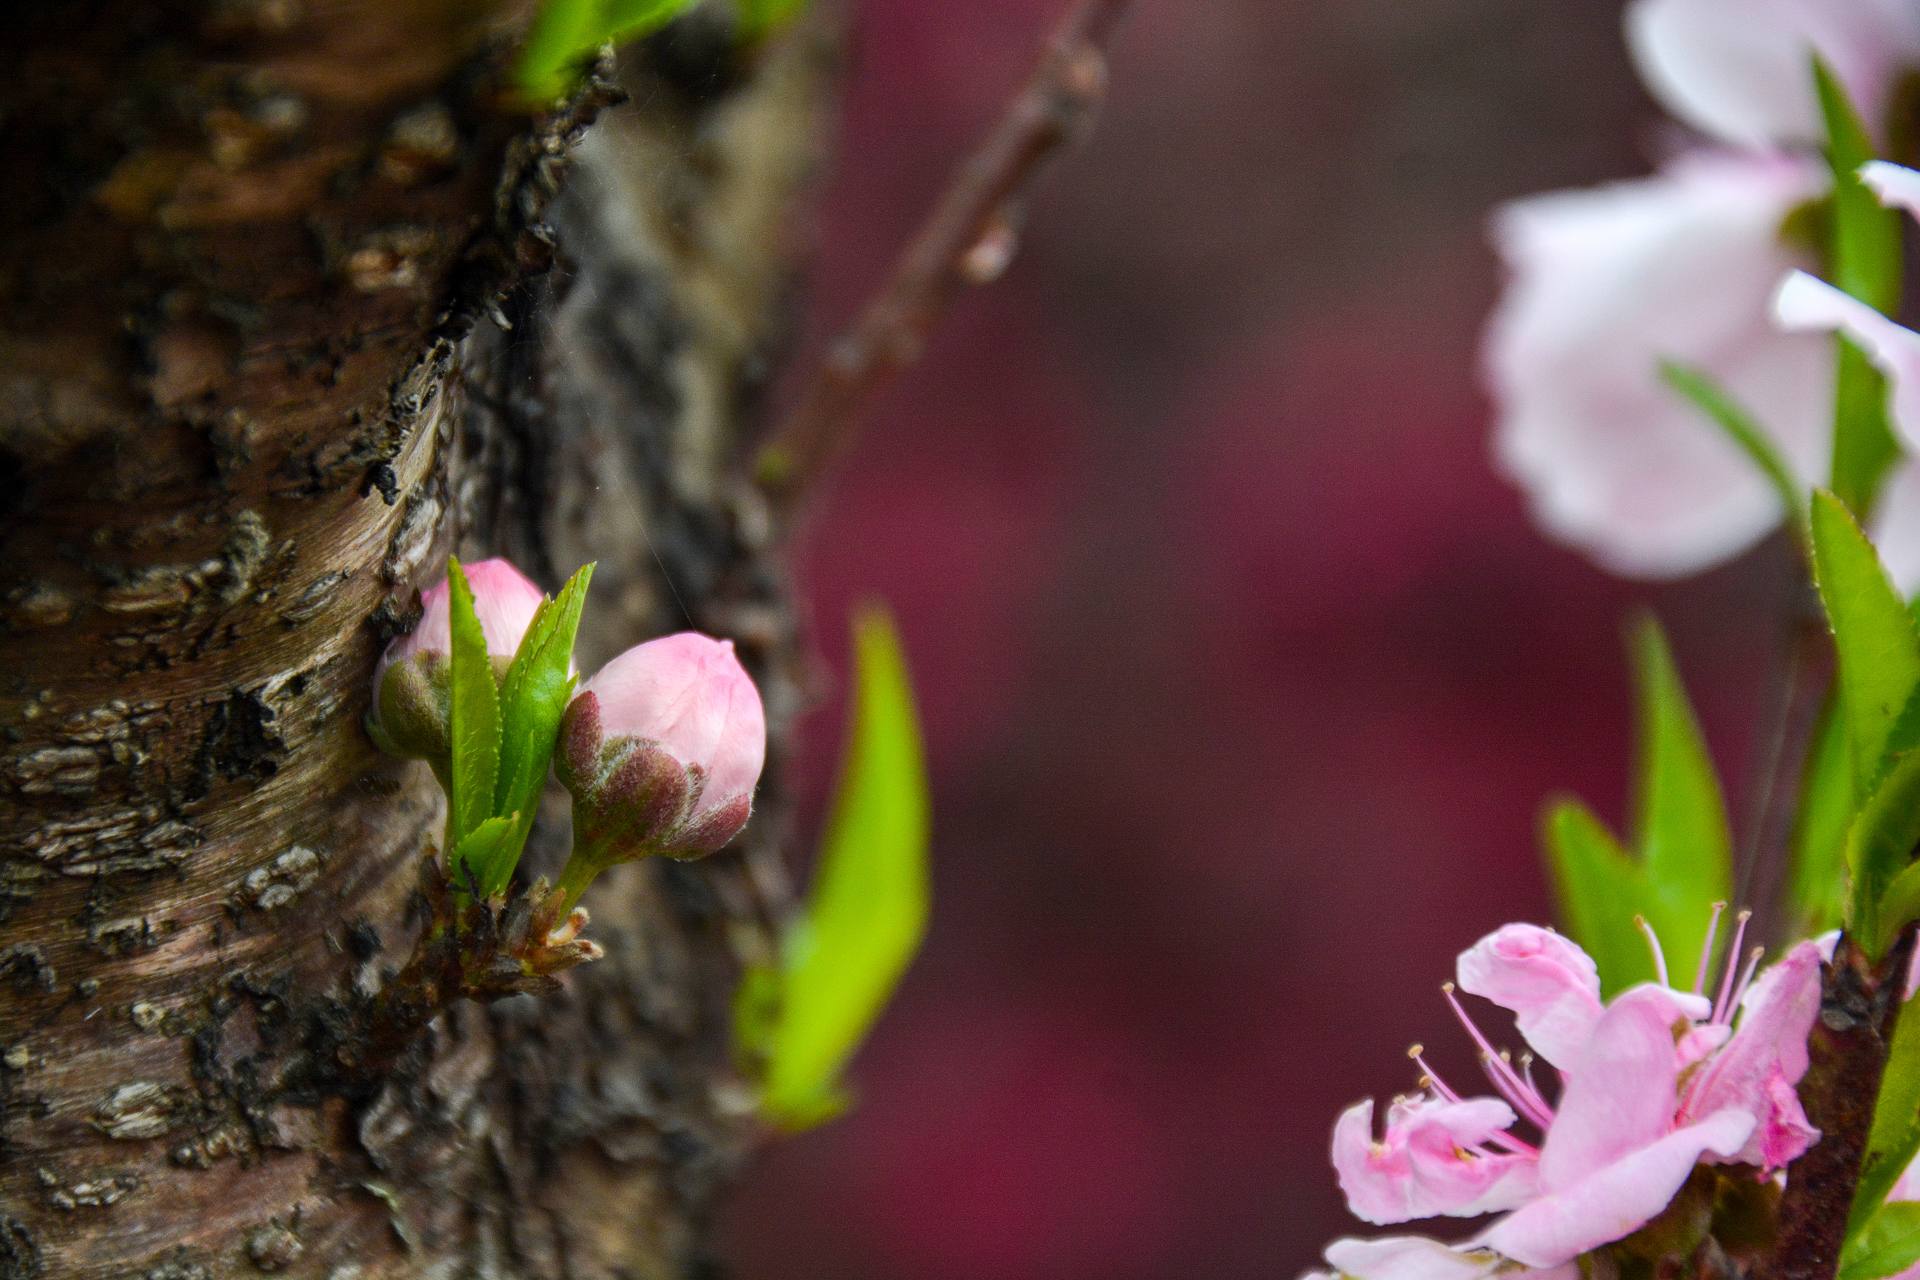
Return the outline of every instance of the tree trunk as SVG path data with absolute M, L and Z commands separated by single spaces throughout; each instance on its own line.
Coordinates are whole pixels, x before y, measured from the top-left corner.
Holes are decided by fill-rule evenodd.
M 42 0 L 0 16 L 0 146 L 13 178 L 0 214 L 0 1106 L 0 1278 L 189 1280 L 268 1273 L 320 1277 L 642 1277 L 707 1274 L 706 1215 L 750 1136 L 729 1061 L 729 1000 L 742 961 L 764 954 L 785 893 L 777 862 L 779 748 L 793 703 L 791 622 L 768 522 L 738 463 L 790 285 L 792 210 L 815 158 L 832 59 L 816 20 L 757 52 L 737 50 L 723 14 L 697 14 L 622 56 L 623 106 L 604 81 L 555 118 L 533 122 L 504 92 L 512 42 L 531 6 L 473 0 Z M 739 853 L 615 871 L 586 900 L 606 959 L 569 972 L 559 995 L 448 1008 L 379 1075 L 356 1074 L 355 1013 L 410 954 L 419 863 L 437 839 L 441 800 L 427 768 L 380 757 L 361 730 L 373 661 L 452 550 L 509 555 L 551 589 L 582 560 L 601 562 L 581 635 L 582 670 L 647 637 L 688 625 L 737 638 L 768 695 L 775 747 L 762 807 Z M 548 815 L 522 874 L 557 868 L 566 826 Z

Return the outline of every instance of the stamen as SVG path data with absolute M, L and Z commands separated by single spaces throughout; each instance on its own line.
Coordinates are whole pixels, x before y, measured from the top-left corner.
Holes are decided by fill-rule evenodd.
M 1710 1021 L 1719 1022 L 1723 1020 L 1723 1015 L 1729 1013 L 1728 1003 L 1746 929 L 1752 914 L 1750 910 L 1743 909 L 1735 916 L 1736 927 L 1727 952 L 1727 962 L 1721 985 L 1716 998 Z
M 1735 1011 L 1749 986 L 1765 951 L 1764 946 L 1755 946 L 1749 954 L 1748 961 L 1724 1011 L 1724 1022 L 1731 1024 Z
M 1449 982 L 1442 985 L 1443 995 L 1457 1017 L 1481 1051 L 1481 1060 L 1490 1080 L 1501 1094 L 1517 1111 L 1544 1129 L 1552 1120 L 1552 1112 L 1501 1057 L 1463 1008 L 1454 993 L 1454 984 Z
M 1666 960 L 1659 938 L 1644 916 L 1636 914 L 1634 918 L 1635 927 L 1639 929 L 1647 940 L 1655 966 L 1657 981 L 1663 988 L 1671 986 Z
M 1727 905 L 1724 901 L 1718 901 L 1712 904 L 1709 923 L 1701 949 L 1692 990 L 1694 994 L 1702 994 L 1709 969 L 1718 924 Z
M 1421 1069 L 1423 1074 L 1418 1082 L 1420 1088 L 1429 1088 L 1444 1101 L 1458 1103 L 1463 1101 L 1462 1096 L 1445 1083 L 1424 1059 L 1424 1046 L 1416 1043 L 1408 1049 L 1408 1055 Z M 1537 1148 L 1505 1132 L 1497 1132 L 1488 1136 L 1488 1141 L 1504 1148 L 1512 1154 L 1537 1155 Z

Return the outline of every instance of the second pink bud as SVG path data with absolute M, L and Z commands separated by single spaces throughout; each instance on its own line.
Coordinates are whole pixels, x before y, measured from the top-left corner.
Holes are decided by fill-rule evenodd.
M 573 797 L 576 852 L 601 865 L 650 854 L 690 858 L 722 848 L 745 825 L 765 756 L 766 728 L 760 695 L 728 642 L 686 631 L 634 647 L 610 661 L 585 684 L 564 715 L 555 760 L 556 772 Z

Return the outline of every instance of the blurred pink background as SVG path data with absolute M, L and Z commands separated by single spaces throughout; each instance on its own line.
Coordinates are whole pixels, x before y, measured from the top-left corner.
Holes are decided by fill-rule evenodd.
M 843 671 L 849 607 L 876 595 L 898 613 L 923 705 L 936 787 L 936 911 L 928 946 L 854 1070 L 861 1103 L 848 1118 L 767 1152 L 730 1208 L 724 1252 L 742 1280 L 1274 1280 L 1313 1265 L 1324 1241 L 1347 1231 L 1325 1144 L 1340 1106 L 1412 1087 L 1405 1046 L 1419 1038 L 1464 1077 L 1472 1060 L 1436 992 L 1456 953 L 1497 923 L 1550 913 L 1533 830 L 1545 796 L 1570 788 L 1622 821 L 1630 742 L 1621 625 L 1635 604 L 1653 604 L 1670 627 L 1743 827 L 1791 566 L 1777 543 L 1716 574 L 1660 589 L 1614 581 L 1534 533 L 1518 495 L 1492 471 L 1474 346 L 1497 283 L 1483 219 L 1505 197 L 1642 172 L 1659 120 L 1626 66 L 1616 4 L 1491 0 L 1141 0 L 1115 55 L 1113 97 L 1087 145 L 1047 175 L 1011 276 L 964 301 L 917 370 L 888 391 L 812 531 L 803 566 L 816 636 L 831 672 Z M 1065 0 L 869 0 L 860 6 L 841 153 L 826 203 L 812 314 L 818 329 L 843 323 L 1029 62 Z M 809 728 L 808 793 L 825 793 L 839 743 L 837 678 Z

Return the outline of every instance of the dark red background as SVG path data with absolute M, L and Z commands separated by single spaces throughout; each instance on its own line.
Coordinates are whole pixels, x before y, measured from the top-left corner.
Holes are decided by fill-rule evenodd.
M 1143 0 L 1115 55 L 1113 99 L 1088 145 L 1048 175 L 1011 276 L 962 303 L 919 368 L 888 392 L 814 527 L 803 559 L 815 633 L 831 670 L 842 669 L 849 607 L 877 595 L 899 615 L 923 705 L 936 786 L 936 910 L 928 946 L 854 1069 L 862 1101 L 850 1117 L 769 1151 L 730 1210 L 726 1251 L 744 1280 L 1274 1280 L 1308 1266 L 1345 1220 L 1325 1154 L 1333 1115 L 1354 1098 L 1411 1087 L 1404 1046 L 1420 1038 L 1471 1070 L 1436 992 L 1456 953 L 1498 922 L 1548 915 L 1533 829 L 1544 796 L 1571 788 L 1622 818 L 1630 735 L 1620 624 L 1635 603 L 1653 603 L 1671 628 L 1742 821 L 1790 567 L 1777 544 L 1710 576 L 1659 589 L 1613 581 L 1533 532 L 1518 496 L 1492 470 L 1474 346 L 1497 282 L 1483 218 L 1501 198 L 1640 172 L 1659 123 L 1620 50 L 1616 3 L 1527 0 Z M 871 0 L 860 6 L 840 159 L 825 201 L 813 313 L 822 328 L 844 321 L 1024 68 L 1065 0 Z M 838 744 L 834 684 L 809 729 L 808 791 L 825 792 Z

